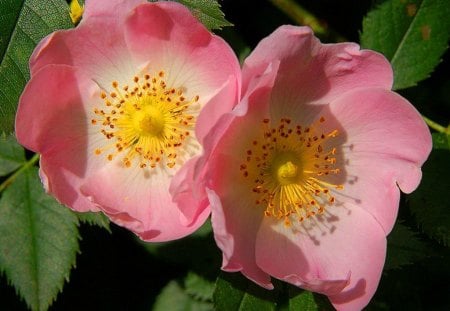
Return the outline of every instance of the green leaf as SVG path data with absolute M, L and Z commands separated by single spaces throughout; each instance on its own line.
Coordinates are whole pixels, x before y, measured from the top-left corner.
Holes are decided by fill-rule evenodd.
M 201 276 L 193 272 L 189 272 L 184 281 L 184 286 L 187 293 L 196 299 L 200 301 L 207 301 L 212 302 L 213 298 L 214 286 L 216 285 L 212 282 Z
M 416 234 L 403 224 L 396 224 L 387 238 L 388 242 L 387 247 L 387 256 L 385 265 L 385 269 L 398 269 L 405 265 L 411 264 L 426 258 L 430 254 L 427 245 L 423 241 L 418 238 Z
M 224 18 L 224 13 L 220 10 L 220 5 L 217 0 L 174 0 L 188 7 L 191 11 L 207 28 L 211 30 L 216 29 L 220 29 L 226 26 L 231 26 L 233 25 Z
M 448 134 L 444 133 L 434 133 L 432 134 L 433 144 L 433 149 L 445 149 L 450 150 L 450 137 Z
M 169 310 L 174 311 L 210 311 L 214 310 L 212 302 L 199 301 L 190 296 L 178 283 L 177 281 L 171 281 L 162 291 L 158 297 L 152 310 L 155 311 L 165 311 Z
M 14 121 L 14 117 L 19 97 L 29 77 L 28 61 L 33 50 L 39 41 L 54 30 L 71 27 L 67 3 L 63 0 L 50 0 L 46 1 L 36 0 L 2 0 L 0 3 L 0 28 L 1 30 L 0 41 L 0 131 L 11 132 L 13 128 Z
M 0 176 L 4 176 L 12 172 L 18 168 L 25 163 L 25 155 L 23 147 L 20 146 L 13 135 L 0 135 Z
M 266 290 L 243 277 L 240 273 L 221 273 L 217 279 L 216 286 L 213 297 L 214 301 L 215 310 L 220 311 L 237 310 L 264 311 L 275 310 L 278 293 L 276 290 Z
M 440 242 L 444 245 L 450 246 L 450 201 L 447 195 L 450 188 L 450 149 L 434 149 L 431 153 L 429 158 L 422 168 L 423 172 L 422 182 L 416 191 L 409 195 L 409 205 L 412 213 L 415 217 L 417 222 L 424 233 Z
M 33 167 L 22 172 L 4 192 L 0 202 L 0 269 L 4 271 L 9 281 L 14 285 L 20 296 L 24 298 L 28 306 L 33 310 L 45 310 L 49 307 L 63 287 L 64 280 L 68 281 L 71 268 L 75 265 L 76 254 L 79 248 L 78 241 L 79 236 L 77 227 L 78 223 L 74 214 L 68 209 L 62 206 L 44 192 L 42 185 L 38 177 L 37 169 Z
M 315 300 L 312 292 L 307 291 L 297 288 L 293 286 L 289 286 L 288 293 L 289 291 L 289 310 L 292 311 L 296 310 L 309 311 L 318 311 L 319 308 Z
M 381 52 L 390 60 L 394 70 L 394 89 L 400 89 L 413 86 L 428 76 L 438 64 L 443 54 L 447 48 L 450 37 L 450 7 L 448 0 L 393 0 L 383 2 L 378 8 L 370 12 L 363 20 L 363 31 L 360 38 L 362 47 L 371 49 Z
M 110 222 L 108 218 L 103 213 L 99 212 L 74 212 L 80 222 L 85 223 L 90 225 L 94 225 L 102 228 L 106 230 L 110 233 L 111 233 L 110 224 Z

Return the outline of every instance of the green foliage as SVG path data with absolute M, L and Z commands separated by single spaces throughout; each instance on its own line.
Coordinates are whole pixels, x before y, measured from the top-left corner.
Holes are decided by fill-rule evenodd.
M 264 311 L 275 310 L 278 293 L 276 290 L 266 290 L 243 277 L 240 273 L 221 273 L 217 279 L 216 286 L 213 297 L 215 309 L 219 311 L 237 310 Z
M 289 291 L 289 311 L 299 310 L 308 311 L 318 311 L 319 308 L 314 298 L 313 293 L 293 287 L 294 286 L 289 286 L 288 293 Z
M 25 161 L 25 156 L 23 148 L 19 145 L 13 135 L 0 135 L 0 176 L 4 176 L 12 172 L 21 166 Z
M 0 29 L 2 30 L 0 36 L 0 75 L 0 131 L 11 132 L 13 128 L 13 121 L 19 97 L 29 77 L 29 73 L 28 62 L 33 50 L 39 41 L 54 30 L 71 27 L 71 23 L 69 17 L 67 3 L 63 0 L 50 0 L 46 1 L 34 0 L 2 0 L 0 3 Z
M 94 225 L 100 227 L 106 230 L 110 233 L 111 233 L 110 225 L 110 221 L 109 220 L 103 213 L 99 212 L 74 212 L 78 218 L 80 222 L 87 223 L 85 224 Z
M 429 158 L 422 168 L 423 172 L 423 178 L 421 184 L 417 190 L 409 196 L 409 205 L 412 212 L 424 233 L 440 242 L 446 246 L 450 246 L 450 202 L 448 199 L 447 194 L 450 187 L 450 164 L 450 148 L 446 134 L 433 134 L 433 138 L 434 148 Z
M 14 28 L 15 23 L 20 13 L 22 7 L 23 1 L 11 0 L 5 0 L 0 3 L 1 12 L 0 19 L 0 24 L 2 31 L 0 34 L 0 59 L 2 59 L 6 50 L 10 38 Z
M 418 236 L 406 226 L 398 223 L 395 226 L 393 230 L 388 236 L 387 259 L 386 257 L 385 269 L 398 269 L 405 265 L 412 264 L 425 258 L 430 255 L 429 249 L 425 243 L 417 237 Z
M 191 272 L 189 272 L 185 279 L 184 286 L 187 293 L 196 299 L 202 301 L 207 301 L 212 302 L 213 297 L 213 293 L 215 284 L 204 277 L 203 277 L 198 274 Z
M 153 311 L 165 311 L 169 310 L 180 311 L 210 311 L 214 310 L 212 302 L 199 299 L 189 294 L 187 290 L 180 285 L 177 281 L 170 281 L 157 298 L 155 305 L 153 307 Z
M 0 201 L 0 269 L 4 271 L 9 281 L 13 284 L 20 296 L 24 298 L 28 306 L 33 310 L 46 310 L 62 289 L 64 280 L 68 281 L 71 268 L 75 265 L 76 254 L 79 248 L 78 243 L 77 217 L 67 209 L 63 207 L 45 193 L 38 177 L 36 168 L 28 168 L 22 172 L 8 188 L 4 191 Z
M 363 20 L 363 31 L 361 35 L 361 45 L 365 48 L 369 48 L 381 52 L 390 60 L 394 70 L 394 89 L 401 89 L 416 85 L 420 81 L 428 77 L 433 70 L 438 64 L 447 47 L 450 36 L 450 6 L 448 0 L 393 0 L 383 2 L 378 8 L 370 12 Z
M 450 150 L 450 137 L 448 134 L 444 133 L 434 133 L 432 134 L 433 144 L 433 149 L 445 149 Z
M 215 310 L 212 302 L 213 298 L 214 283 L 195 273 L 190 271 L 184 279 L 183 282 L 171 281 L 167 285 L 158 296 L 153 310 L 157 311 L 173 310 L 188 311 L 186 310 L 198 311 L 196 310 L 202 311 Z
M 188 7 L 197 18 L 210 30 L 219 29 L 226 26 L 232 26 L 232 24 L 225 19 L 224 14 L 220 9 L 220 5 L 217 0 L 174 0 Z

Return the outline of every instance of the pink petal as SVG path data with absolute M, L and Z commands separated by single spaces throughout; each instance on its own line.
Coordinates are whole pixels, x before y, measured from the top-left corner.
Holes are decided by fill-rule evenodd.
M 86 1 L 85 8 L 82 21 L 83 23 L 92 17 L 100 17 L 104 18 L 106 17 L 111 18 L 115 18 L 119 19 L 126 15 L 131 9 L 142 3 L 146 3 L 146 0 L 90 0 Z
M 196 138 L 203 144 L 205 137 L 211 129 L 218 121 L 224 114 L 230 112 L 233 108 L 239 101 L 239 84 L 235 77 L 230 77 L 228 81 L 226 81 L 224 86 L 211 98 L 208 103 L 202 110 L 197 120 L 196 127 Z
M 47 186 L 46 190 L 57 198 L 61 203 L 65 204 L 78 211 L 99 210 L 83 197 L 77 189 L 83 179 L 95 165 L 95 159 L 90 159 L 87 149 L 88 144 L 87 123 L 86 111 L 94 93 L 97 87 L 94 83 L 75 71 L 72 67 L 61 65 L 49 65 L 33 76 L 27 85 L 20 99 L 16 120 L 16 134 L 18 141 L 28 149 L 41 154 L 41 175 Z M 85 91 L 80 93 L 80 89 Z
M 223 116 L 207 136 L 204 144 L 206 156 L 211 156 L 205 159 L 204 169 L 207 173 L 209 191 L 207 191 L 211 206 L 212 222 L 216 242 L 223 253 L 223 262 L 222 269 L 226 271 L 240 271 L 247 277 L 262 286 L 269 289 L 273 288 L 269 276 L 256 266 L 254 244 L 259 226 L 259 221 L 263 216 L 253 207 L 253 202 L 249 202 L 248 187 L 231 187 L 242 177 L 237 175 L 242 157 L 246 153 L 246 149 L 251 142 L 252 137 L 259 137 L 261 120 L 268 116 L 269 91 L 278 70 L 278 64 L 269 64 L 261 76 L 253 81 L 252 93 L 248 93 L 246 97 L 233 112 Z M 249 118 L 242 117 L 248 114 Z
M 355 205 L 330 206 L 323 216 L 314 217 L 299 224 L 295 224 L 291 227 L 286 227 L 283 222 L 266 218 L 257 234 L 256 247 L 257 264 L 262 270 L 277 278 L 284 280 L 298 286 L 328 295 L 334 306 L 340 310 L 361 310 L 370 300 L 374 294 L 378 285 L 384 262 L 386 250 L 385 233 L 376 220 L 368 213 Z
M 180 216 L 180 207 L 172 201 L 172 197 L 169 192 L 169 187 L 172 176 L 166 172 L 164 168 L 142 169 L 137 165 L 127 168 L 118 160 L 110 163 L 89 177 L 81 187 L 81 192 L 97 205 L 116 223 L 134 232 L 142 239 L 146 241 L 159 242 L 181 238 L 193 232 L 205 221 L 209 214 L 209 210 L 205 208 L 198 213 L 196 218 L 188 224 L 182 223 Z
M 65 153 L 56 157 L 41 157 L 39 174 L 44 185 L 46 192 L 54 196 L 57 200 L 57 201 L 78 212 L 99 211 L 100 209 L 79 192 L 79 187 L 83 181 L 82 174 L 84 174 L 83 165 L 80 161 L 72 162 L 66 167 L 59 164 L 63 161 L 60 159 L 65 157 Z
M 240 185 L 236 182 L 241 179 L 239 168 L 243 157 L 246 153 L 246 149 L 251 142 L 252 137 L 258 137 L 260 123 L 263 117 L 267 115 L 267 109 L 261 109 L 255 104 L 259 102 L 263 108 L 265 103 L 269 100 L 263 98 L 268 96 L 266 88 L 255 88 L 255 92 L 248 97 L 248 101 L 236 108 L 241 109 L 240 113 L 249 113 L 250 118 L 237 117 L 233 118 L 222 118 L 213 131 L 217 133 L 226 129 L 226 133 L 221 140 L 213 142 L 213 137 L 208 137 L 206 147 L 211 147 L 215 149 L 207 164 L 209 187 L 207 191 L 211 206 L 212 222 L 216 243 L 223 252 L 223 262 L 222 269 L 226 271 L 239 271 L 259 285 L 269 289 L 273 288 L 268 274 L 263 272 L 256 264 L 255 251 L 256 234 L 259 229 L 263 214 L 261 210 L 255 209 L 254 204 L 249 195 L 251 191 L 247 185 Z M 241 135 L 245 131 L 246 135 Z M 234 183 L 238 186 L 233 187 Z
M 421 178 L 421 167 L 431 150 L 431 135 L 420 115 L 405 99 L 395 93 L 380 89 L 366 89 L 351 92 L 337 99 L 330 104 L 330 111 L 337 119 L 344 131 L 343 135 L 346 139 L 341 151 L 345 162 L 343 166 L 347 179 L 343 191 L 337 191 L 337 197 L 342 192 L 341 200 L 349 200 L 361 206 L 372 214 L 380 223 L 387 234 L 391 230 L 396 218 L 399 198 L 399 188 L 406 192 L 412 192 L 418 185 Z
M 244 149 L 250 137 L 259 135 L 259 129 L 261 120 L 269 115 L 270 90 L 273 85 L 277 73 L 279 62 L 274 62 L 267 65 L 263 73 L 252 81 L 252 88 L 235 108 L 230 112 L 221 116 L 205 137 L 203 144 L 205 154 L 200 161 L 202 166 L 207 166 L 208 157 L 215 154 L 216 148 L 218 153 L 225 153 L 233 156 L 237 150 L 241 150 L 241 152 L 245 153 Z M 208 118 L 200 118 L 197 127 L 206 128 L 207 126 L 203 123 L 208 123 Z M 221 148 L 216 146 L 220 143 L 225 144 Z M 241 135 L 243 129 L 247 135 Z M 233 134 L 226 134 L 229 129 Z M 244 119 L 248 114 L 249 120 Z M 254 123 L 254 126 L 249 125 Z
M 71 65 L 84 72 L 91 77 L 103 88 L 110 89 L 112 80 L 117 80 L 119 83 L 126 82 L 136 74 L 136 66 L 132 62 L 132 58 L 129 53 L 123 37 L 123 21 L 122 23 L 111 16 L 111 18 L 94 18 L 80 24 L 77 28 L 68 30 L 54 32 L 38 44 L 30 59 L 30 70 L 32 76 L 43 67 L 50 64 L 62 64 Z
M 202 106 L 216 95 L 216 99 L 210 105 L 215 107 L 208 109 L 210 116 L 212 110 L 217 110 L 210 123 L 212 125 L 217 117 L 222 112 L 229 111 L 236 103 L 239 97 L 240 79 L 240 70 L 238 61 L 234 53 L 225 41 L 219 37 L 212 34 L 191 14 L 187 8 L 175 2 L 157 2 L 138 6 L 127 19 L 125 31 L 127 43 L 136 62 L 146 67 L 150 71 L 158 72 L 164 69 L 167 78 L 166 82 L 169 87 L 184 87 L 187 99 L 196 95 L 200 96 L 200 102 Z M 200 129 L 198 133 L 201 141 L 206 129 Z M 219 98 L 222 102 L 218 102 Z
M 212 216 L 211 220 L 214 233 L 214 237 L 218 247 L 222 250 L 223 257 L 222 270 L 232 272 L 239 271 L 248 278 L 265 288 L 270 289 L 274 289 L 269 275 L 263 271 L 256 265 L 255 256 L 255 241 L 261 218 L 255 211 L 254 207 L 246 204 L 242 199 L 243 193 L 237 189 L 230 190 L 226 193 L 217 194 L 211 190 L 207 190 L 208 196 L 211 206 Z
M 206 208 L 209 215 L 208 202 L 204 186 L 204 182 L 196 182 L 194 178 L 195 170 L 198 164 L 199 157 L 195 157 L 183 164 L 183 166 L 178 171 L 172 179 L 170 184 L 169 191 L 172 197 L 173 202 L 178 205 L 181 213 L 180 220 L 182 224 L 188 226 L 198 219 L 199 215 L 205 212 Z
M 337 96 L 360 87 L 378 87 L 390 89 L 392 85 L 393 76 L 391 67 L 386 59 L 380 54 L 367 50 L 359 50 L 359 46 L 351 43 L 329 44 L 321 44 L 308 27 L 281 26 L 270 35 L 261 41 L 245 61 L 243 71 L 243 89 L 244 94 L 251 80 L 261 72 L 264 63 L 269 63 L 275 60 L 280 60 L 279 75 L 274 87 L 273 96 L 277 101 L 288 101 L 292 104 L 299 105 L 307 103 L 325 104 Z

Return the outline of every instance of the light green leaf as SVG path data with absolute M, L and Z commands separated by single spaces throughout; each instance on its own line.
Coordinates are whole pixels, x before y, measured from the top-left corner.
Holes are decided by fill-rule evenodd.
M 72 26 L 70 21 L 67 3 L 63 0 L 50 0 L 46 1 L 36 0 L 2 0 L 0 3 L 0 73 L 0 131 L 11 132 L 13 128 L 14 121 L 14 117 L 19 97 L 29 77 L 28 61 L 31 54 L 38 42 L 48 34 L 57 29 L 68 28 Z
M 184 281 L 184 286 L 187 293 L 196 299 L 200 301 L 207 301 L 212 302 L 213 298 L 214 286 L 216 285 L 212 282 L 201 276 L 193 272 L 189 272 Z
M 174 0 L 188 7 L 191 11 L 207 28 L 211 30 L 216 29 L 220 29 L 226 26 L 232 26 L 232 24 L 225 19 L 224 14 L 220 9 L 220 5 L 217 0 Z
M 444 133 L 434 133 L 432 134 L 433 144 L 433 149 L 445 149 L 450 150 L 450 137 L 448 134 Z M 450 163 L 450 158 L 449 161 Z
M 431 153 L 429 158 L 422 168 L 423 172 L 423 177 L 420 185 L 417 190 L 408 196 L 410 209 L 421 229 L 424 233 L 442 243 L 443 245 L 450 246 L 450 201 L 448 198 L 448 192 L 450 188 L 450 167 L 449 163 L 450 159 L 450 150 L 446 149 L 434 149 Z
M 175 311 L 210 311 L 214 310 L 212 302 L 199 301 L 190 296 L 176 281 L 170 281 L 157 298 L 152 310 L 155 311 L 168 311 L 166 310 Z
M 37 169 L 33 167 L 23 171 L 4 192 L 0 200 L 0 270 L 4 271 L 9 281 L 14 285 L 20 296 L 24 298 L 28 306 L 33 310 L 46 310 L 62 289 L 65 280 L 68 281 L 71 268 L 75 265 L 76 254 L 79 248 L 78 241 L 79 236 L 77 227 L 78 223 L 74 214 L 68 209 L 62 206 L 45 193 L 37 174 Z
M 74 212 L 80 221 L 87 224 L 92 225 L 94 225 L 102 228 L 106 230 L 110 233 L 111 233 L 110 225 L 110 221 L 109 220 L 103 213 L 99 212 Z
M 446 0 L 394 0 L 383 2 L 379 7 L 369 13 L 363 20 L 363 30 L 361 36 L 361 46 L 381 52 L 390 60 L 394 70 L 394 89 L 400 89 L 413 86 L 428 76 L 438 64 L 443 54 L 447 48 L 450 37 L 450 2 Z
M 20 146 L 13 135 L 0 135 L 0 176 L 4 176 L 12 172 L 25 163 L 25 155 L 23 147 Z
M 250 281 L 246 279 L 239 273 L 221 273 L 217 279 L 216 283 L 216 287 L 213 295 L 215 310 L 220 311 L 236 310 L 247 311 L 266 311 L 275 310 L 276 305 L 277 291 L 273 290 L 270 291 L 262 288 Z
M 385 265 L 385 269 L 398 269 L 405 265 L 411 264 L 423 259 L 430 255 L 429 250 L 426 244 L 416 236 L 416 234 L 403 224 L 396 224 L 387 238 L 388 242 L 387 247 L 387 256 Z

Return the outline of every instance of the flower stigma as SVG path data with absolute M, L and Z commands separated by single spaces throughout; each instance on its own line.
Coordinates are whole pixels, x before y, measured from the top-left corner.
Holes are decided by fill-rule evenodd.
M 326 180 L 327 175 L 335 175 L 340 173 L 340 169 L 336 167 L 336 147 L 327 147 L 333 144 L 333 140 L 339 133 L 337 129 L 327 133 L 322 133 L 321 128 L 326 119 L 322 117 L 317 121 L 305 128 L 300 125 L 293 125 L 289 118 L 281 118 L 273 128 L 269 119 L 264 119 L 261 125 L 262 130 L 260 137 L 250 142 L 245 155 L 245 161 L 240 164 L 240 173 L 252 190 L 255 198 L 254 205 L 265 207 L 264 213 L 265 217 L 273 217 L 279 220 L 283 220 L 286 226 L 290 226 L 293 220 L 301 222 L 313 216 L 323 214 L 326 206 L 334 204 L 335 200 L 331 190 L 342 190 L 344 185 L 331 183 Z
M 183 88 L 169 88 L 164 79 L 164 70 L 153 76 L 148 74 L 133 77 L 133 84 L 120 86 L 116 80 L 112 82 L 112 91 L 108 93 L 103 91 L 100 95 L 103 102 L 103 109 L 94 108 L 94 117 L 91 121 L 92 126 L 100 126 L 100 131 L 108 142 L 105 146 L 94 150 L 95 155 L 105 155 L 106 159 L 111 161 L 122 154 L 121 161 L 125 167 L 131 167 L 136 160 L 141 168 L 154 168 L 161 164 L 171 169 L 182 162 L 187 145 L 197 143 L 193 140 L 196 117 L 200 109 L 199 96 L 195 95 L 189 101 L 185 97 Z

